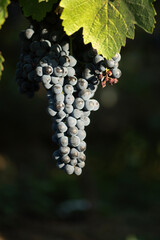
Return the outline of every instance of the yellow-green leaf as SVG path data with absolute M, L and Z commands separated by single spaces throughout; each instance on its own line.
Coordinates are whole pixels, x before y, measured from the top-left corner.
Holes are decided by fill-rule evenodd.
M 90 42 L 92 43 L 93 48 L 97 49 L 98 53 L 104 55 L 108 60 L 112 57 L 118 52 L 119 52 L 122 46 L 125 46 L 126 42 L 126 36 L 133 39 L 135 34 L 135 24 L 143 28 L 143 29 L 151 34 L 154 28 L 155 20 L 154 16 L 156 14 L 152 4 L 153 0 L 114 0 L 61 0 L 60 5 L 63 9 L 64 8 L 62 13 L 61 18 L 63 22 L 64 29 L 68 35 L 72 35 L 75 32 L 81 28 L 83 28 L 83 32 L 84 42 L 86 44 Z
M 0 0 L 0 30 L 3 24 L 4 24 L 5 20 L 8 16 L 7 6 L 10 4 L 10 0 Z
M 38 0 L 40 4 L 40 2 L 48 2 L 50 0 Z
M 1 80 L 2 72 L 4 69 L 3 65 L 4 61 L 4 59 L 1 53 L 0 51 L 0 78 Z

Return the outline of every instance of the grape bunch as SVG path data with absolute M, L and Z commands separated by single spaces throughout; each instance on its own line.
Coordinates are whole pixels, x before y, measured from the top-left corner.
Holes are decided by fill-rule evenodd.
M 112 85 L 118 82 L 118 78 L 121 76 L 121 72 L 118 68 L 118 63 L 121 57 L 118 53 L 110 60 L 106 60 L 102 55 L 98 55 L 97 51 L 90 46 L 87 50 L 82 49 L 84 59 L 79 59 L 85 61 L 85 65 L 81 63 L 78 58 L 72 56 L 69 42 L 67 36 L 60 38 L 63 32 L 61 28 L 55 31 L 56 26 L 49 25 L 43 23 L 41 27 L 33 24 L 21 34 L 22 46 L 22 52 L 19 63 L 17 65 L 16 80 L 22 93 L 26 93 L 28 96 L 32 97 L 39 88 L 39 84 L 42 83 L 47 92 L 48 106 L 47 110 L 52 119 L 52 129 L 54 133 L 52 137 L 53 142 L 57 144 L 58 148 L 53 153 L 53 158 L 56 160 L 58 169 L 64 169 L 66 173 L 70 175 L 74 173 L 78 176 L 80 176 L 85 165 L 86 157 L 85 153 L 87 145 L 85 140 L 86 136 L 86 128 L 90 123 L 90 117 L 91 111 L 97 111 L 100 106 L 97 100 L 93 98 L 100 82 L 103 88 L 108 83 Z
M 85 165 L 86 155 L 85 157 L 86 143 L 85 141 L 86 135 L 85 127 L 89 125 L 90 121 L 89 117 L 91 111 L 95 111 L 99 109 L 99 104 L 97 100 L 91 98 L 94 94 L 96 89 L 93 84 L 88 84 L 88 81 L 83 78 L 77 78 L 75 68 L 77 61 L 74 57 L 70 55 L 68 43 L 63 43 L 62 45 L 58 44 L 53 44 L 48 55 L 41 59 L 40 63 L 37 65 L 36 70 L 37 76 L 43 84 L 47 91 L 48 105 L 48 112 L 52 118 L 52 128 L 54 132 L 53 139 L 52 137 L 53 142 L 57 143 L 59 147 L 53 154 L 53 156 L 57 161 L 57 167 L 61 169 L 62 167 L 69 175 L 74 173 L 79 176 L 82 172 L 82 169 Z

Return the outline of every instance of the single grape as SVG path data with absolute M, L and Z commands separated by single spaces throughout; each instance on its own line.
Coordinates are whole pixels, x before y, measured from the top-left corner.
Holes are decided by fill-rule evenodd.
M 83 120 L 79 119 L 78 121 L 77 119 L 77 125 L 78 129 L 83 130 L 84 130 L 84 124 Z
M 77 158 L 79 155 L 79 153 L 76 148 L 71 148 L 70 153 L 71 158 Z
M 78 132 L 78 135 L 77 135 L 80 139 L 82 142 L 86 137 L 86 131 L 82 129 L 81 128 Z
M 93 76 L 94 78 L 94 74 L 91 73 L 91 69 L 90 69 L 86 67 L 83 72 L 82 75 L 86 80 L 90 80 Z
M 85 89 L 85 90 L 80 91 L 79 95 L 84 101 L 85 99 L 85 101 L 90 99 L 91 97 L 91 91 L 89 89 Z
M 81 110 L 82 108 L 83 110 L 84 104 L 84 100 L 81 98 L 76 98 L 74 103 L 75 107 L 76 108 Z
M 95 64 L 97 64 L 105 59 L 101 56 L 100 55 L 96 55 L 94 59 Z
M 67 127 L 65 123 L 61 122 L 57 124 L 57 127 L 59 131 L 63 133 L 64 132 L 66 132 L 68 128 Z
M 75 127 L 70 127 L 68 130 L 68 134 L 72 136 L 73 135 L 77 135 L 78 131 L 78 128 L 74 126 Z
M 80 138 L 77 136 L 71 136 L 70 141 L 70 145 L 73 147 L 77 147 L 80 143 Z
M 65 106 L 64 110 L 67 114 L 71 114 L 73 111 L 73 106 L 70 104 L 65 104 Z
M 61 119 L 61 120 L 65 118 L 66 117 L 66 113 L 62 110 L 63 111 L 59 111 L 57 114 L 57 117 Z
M 55 94 L 59 94 L 62 93 L 62 86 L 59 84 L 55 84 L 52 89 Z M 46 76 L 48 76 L 47 74 Z
M 53 68 L 51 66 L 48 66 L 44 67 L 44 70 L 45 74 L 50 75 L 53 73 Z
M 122 74 L 120 69 L 116 68 L 115 67 L 112 71 L 113 76 L 116 78 L 120 78 Z
M 88 117 L 84 117 L 86 116 L 82 117 L 81 119 L 84 123 L 84 126 L 88 126 L 90 123 L 90 118 Z
M 26 29 L 25 34 L 25 35 L 27 39 L 31 39 L 34 33 L 34 30 L 32 29 Z
M 66 84 L 63 89 L 65 94 L 71 94 L 72 95 L 74 91 L 74 89 L 72 85 L 68 84 Z
M 86 143 L 87 142 L 81 141 L 78 147 L 77 148 L 79 152 L 84 152 L 85 151 L 87 146 Z
M 43 67 L 43 68 L 48 66 L 48 63 L 44 61 L 46 60 L 43 58 L 44 59 L 40 61 L 40 66 Z
M 60 144 L 65 147 L 68 146 L 68 137 L 66 136 L 62 136 L 64 137 L 61 137 L 59 141 L 60 141 Z
M 58 83 L 59 83 L 62 87 L 64 83 L 64 78 L 63 77 L 59 77 Z
M 41 41 L 41 47 L 47 50 L 49 50 L 51 47 L 51 42 L 49 40 L 43 39 Z
M 73 104 L 74 100 L 74 96 L 70 94 L 67 94 L 65 98 L 65 103 L 68 104 Z
M 57 101 L 55 105 L 57 110 L 60 111 L 64 110 L 64 106 L 65 106 L 63 102 L 59 101 L 58 102 Z
M 54 68 L 54 72 L 55 76 L 59 77 L 63 76 L 64 71 L 62 67 L 58 66 Z
M 68 68 L 67 67 L 63 67 L 63 72 L 62 77 L 66 77 L 68 74 Z
M 73 86 L 75 86 L 77 83 L 77 78 L 75 76 L 72 76 L 68 77 L 68 81 L 70 85 L 71 84 Z
M 48 90 L 52 88 L 53 85 L 49 83 L 44 83 L 44 87 Z
M 78 158 L 80 161 L 85 161 L 86 159 L 86 155 L 82 152 L 80 152 Z
M 75 167 L 74 169 L 74 173 L 78 176 L 82 174 L 82 169 L 79 167 Z
M 88 111 L 92 111 L 94 108 L 94 101 L 93 100 L 89 100 L 85 102 L 85 109 Z
M 77 84 L 79 88 L 79 89 L 83 90 L 87 88 L 88 87 L 88 83 L 85 79 L 81 78 L 79 79 L 78 80 L 78 84 Z
M 70 64 L 70 60 L 68 56 L 61 56 L 59 60 L 61 65 L 61 66 L 66 67 L 68 67 Z
M 77 63 L 77 61 L 74 57 L 70 55 L 69 58 L 70 62 L 69 60 L 70 67 L 74 67 Z M 74 75 L 74 74 L 73 73 L 73 75 Z
M 70 148 L 66 146 L 66 147 L 61 146 L 60 149 L 60 153 L 63 155 L 68 155 L 70 151 Z
M 93 111 L 97 111 L 100 107 L 100 105 L 98 101 L 94 99 L 92 99 L 93 103 L 94 103 L 94 107 Z
M 78 109 L 74 109 L 72 113 L 72 116 L 77 119 L 81 117 L 82 115 L 82 111 Z
M 64 164 L 70 163 L 70 157 L 68 155 L 64 155 L 66 156 L 63 156 L 61 160 L 62 160 L 62 162 L 66 163 Z
M 41 66 L 39 66 L 36 68 L 36 72 L 37 76 L 42 77 L 43 75 L 43 70 Z
M 43 75 L 42 78 L 43 83 L 46 84 L 50 83 L 51 79 L 52 78 L 48 75 Z
M 62 45 L 62 49 L 65 51 L 69 51 L 69 43 L 65 42 L 67 43 L 63 43 Z
M 61 151 L 57 150 L 55 152 L 54 150 L 52 157 L 56 160 L 60 159 L 60 152 Z
M 63 102 L 64 100 L 64 94 L 62 93 L 58 94 L 56 94 L 54 98 L 55 98 L 55 101 L 60 102 L 58 101 Z
M 69 116 L 66 120 L 67 126 L 70 127 L 74 127 L 76 125 L 77 121 L 74 117 Z
M 99 67 L 100 71 L 103 72 L 107 69 L 106 68 L 102 63 Z
M 62 161 L 57 161 L 57 168 L 62 169 L 65 167 L 65 163 L 60 162 Z
M 71 160 L 70 163 L 72 166 L 76 166 L 77 162 L 77 159 L 75 158 Z
M 78 167 L 83 168 L 85 167 L 85 162 L 84 161 L 80 161 L 77 163 Z
M 65 167 L 65 170 L 68 175 L 70 175 L 74 173 L 74 167 L 71 165 L 67 164 Z
M 115 63 L 115 62 L 112 58 L 111 60 L 107 60 L 107 65 L 109 68 L 113 68 Z
M 63 136 L 64 138 L 64 133 L 60 132 L 57 132 L 56 134 L 58 139 L 62 138 Z
M 45 27 L 44 30 L 43 28 L 41 34 L 44 35 L 48 33 L 48 31 Z
M 50 106 L 47 108 L 47 110 L 50 116 L 54 117 L 57 113 L 53 108 L 54 107 Z
M 121 60 L 121 56 L 118 52 L 113 58 L 113 59 L 115 62 L 119 62 Z
M 84 116 L 85 117 L 89 117 L 91 113 L 91 111 L 83 111 L 81 117 Z
M 119 67 L 119 63 L 117 61 L 116 63 L 115 61 L 114 68 L 118 68 Z
M 68 67 L 68 76 L 71 77 L 75 75 L 75 69 L 71 67 Z
M 58 84 L 59 82 L 59 77 L 51 77 L 51 80 L 53 84 Z

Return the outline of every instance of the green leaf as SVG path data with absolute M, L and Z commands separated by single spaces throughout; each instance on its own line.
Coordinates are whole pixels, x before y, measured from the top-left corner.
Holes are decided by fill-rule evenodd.
M 45 2 L 43 1 L 48 2 L 48 0 L 38 0 L 39 4 L 41 2 Z
M 81 28 L 83 28 L 83 35 L 85 44 L 92 43 L 93 48 L 97 49 L 98 53 L 104 55 L 108 59 L 114 56 L 116 52 L 120 52 L 121 47 L 126 45 L 126 37 L 134 39 L 135 33 L 135 24 L 142 28 L 147 32 L 152 33 L 154 28 L 155 22 L 155 17 L 156 13 L 153 6 L 153 0 L 87 0 L 61 0 L 60 5 L 64 9 L 62 13 L 61 18 L 63 22 L 64 29 L 68 35 L 72 35 L 75 32 Z
M 3 24 L 4 24 L 5 20 L 8 16 L 7 6 L 10 4 L 10 0 L 0 0 L 0 30 Z
M 27 0 L 19 0 L 20 4 L 23 9 L 24 15 L 27 17 L 32 16 L 33 19 L 39 21 L 43 20 L 44 16 L 45 17 L 48 11 L 49 13 L 52 9 L 53 5 L 54 4 L 58 2 L 58 0 Z
M 1 53 L 0 51 L 0 78 L 1 80 L 2 72 L 4 69 L 3 65 L 4 61 L 4 59 Z

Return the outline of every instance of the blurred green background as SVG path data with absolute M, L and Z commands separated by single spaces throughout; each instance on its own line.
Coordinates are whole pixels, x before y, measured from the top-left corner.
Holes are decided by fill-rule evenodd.
M 16 64 L 19 58 L 20 50 L 19 32 L 28 26 L 28 22 L 24 18 L 15 2 L 9 8 L 9 17 L 0 33 L 0 48 L 6 60 L 4 73 L 0 85 L 0 240 L 109 240 L 160 240 L 160 234 L 160 97 L 160 29 L 159 12 L 157 18 L 157 24 L 153 35 L 149 35 L 137 28 L 135 41 L 127 40 L 127 46 L 121 50 L 122 58 L 120 65 L 123 75 L 117 85 L 98 90 L 96 97 L 101 105 L 100 110 L 91 116 L 91 124 L 88 128 L 87 142 L 88 144 L 86 166 L 81 177 L 69 176 L 56 169 L 55 162 L 51 156 L 56 147 L 51 140 L 52 133 L 50 117 L 46 114 L 47 100 L 42 87 L 32 100 L 19 93 L 14 77 Z M 158 12 L 160 5 L 157 1 L 156 8 Z

